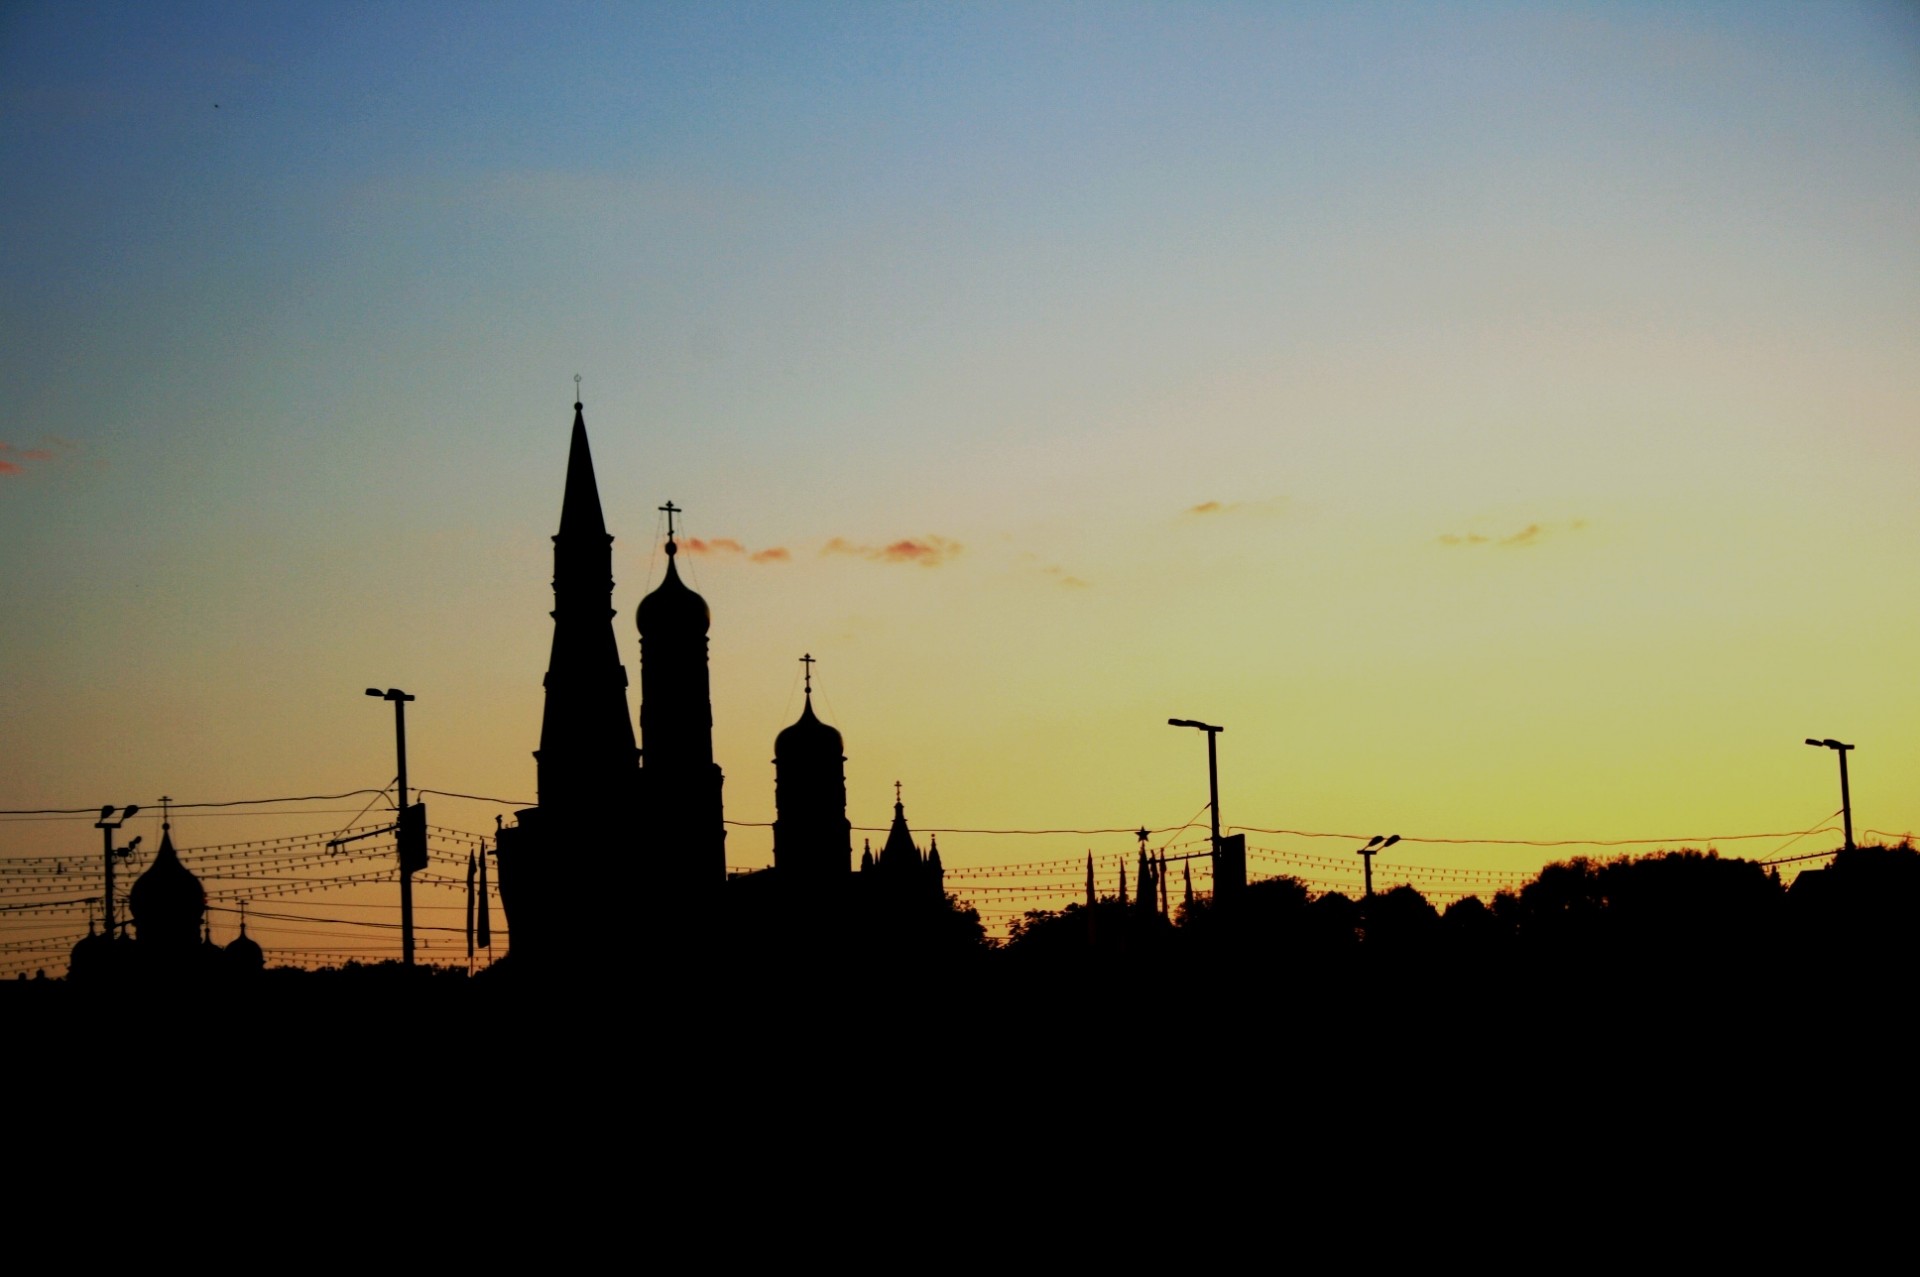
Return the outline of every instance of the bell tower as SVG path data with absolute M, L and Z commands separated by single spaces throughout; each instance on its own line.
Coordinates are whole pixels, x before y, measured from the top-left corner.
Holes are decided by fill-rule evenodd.
M 660 509 L 668 515 L 667 568 L 661 584 L 642 601 L 637 611 L 641 668 L 640 744 L 649 863 L 665 878 L 669 896 L 684 891 L 699 897 L 717 890 L 726 879 L 725 834 L 722 798 L 723 775 L 713 756 L 708 644 L 710 612 L 704 598 L 686 586 L 678 574 L 674 516 L 682 511 L 670 501 Z

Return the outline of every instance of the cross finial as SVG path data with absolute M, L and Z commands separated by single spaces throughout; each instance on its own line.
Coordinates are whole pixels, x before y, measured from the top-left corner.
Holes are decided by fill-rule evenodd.
M 170 806 L 171 800 L 170 796 L 163 795 L 160 799 L 163 807 L 163 829 L 170 828 Z
M 896 806 L 900 805 L 902 801 L 901 796 L 901 783 L 897 779 L 895 783 L 896 795 Z
M 680 508 L 675 506 L 670 499 L 659 509 L 668 515 L 668 527 L 667 534 L 670 545 L 674 536 L 674 514 L 685 512 Z
M 816 660 L 810 654 L 805 654 L 800 659 L 805 669 L 805 692 L 810 695 L 811 686 L 810 682 L 811 676 L 811 666 Z

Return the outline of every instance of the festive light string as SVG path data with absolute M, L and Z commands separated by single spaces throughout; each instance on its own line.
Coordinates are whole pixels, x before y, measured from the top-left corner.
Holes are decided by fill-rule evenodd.
M 180 852 L 183 861 L 199 868 L 205 882 L 239 884 L 207 891 L 209 909 L 224 909 L 224 902 L 255 898 L 277 900 L 397 881 L 396 866 L 310 878 L 287 872 L 324 865 L 344 868 L 394 857 L 391 836 L 350 848 L 325 846 L 343 833 L 391 828 L 384 822 L 350 824 L 342 830 L 209 845 Z M 98 908 L 98 895 L 50 899 L 72 890 L 71 879 L 90 877 L 95 869 L 85 856 L 34 854 L 0 858 L 0 918 L 11 927 L 71 927 L 65 920 Z M 944 872 L 963 896 L 982 896 L 988 903 L 1045 900 L 1076 904 L 1084 894 L 1085 854 L 1050 860 L 950 867 Z M 1818 824 L 1802 831 L 1649 839 L 1478 839 L 1403 835 L 1401 842 L 1452 846 L 1613 847 L 1729 842 L 1787 837 L 1792 841 L 1835 829 Z M 1456 900 L 1479 892 L 1454 888 L 1463 883 L 1496 891 L 1517 889 L 1526 879 L 1514 871 L 1400 863 L 1392 867 L 1407 885 L 1431 898 Z M 1334 877 L 1293 874 L 1251 878 L 1291 877 L 1313 887 L 1352 891 L 1360 878 L 1346 859 L 1251 845 L 1248 854 L 1263 861 L 1311 869 L 1347 870 Z M 488 850 L 487 836 L 435 824 L 427 827 L 430 864 L 464 870 L 464 852 Z M 955 827 L 921 829 L 917 833 L 993 836 L 1138 836 L 1135 829 L 1001 829 Z M 376 801 L 386 790 L 355 790 L 344 794 L 172 805 L 174 810 L 258 806 L 372 795 Z M 1110 880 L 1138 861 L 1138 849 L 1091 853 L 1097 877 Z M 1360 840 L 1355 834 L 1231 825 L 1233 831 L 1303 838 Z M 19 950 L 56 954 L 72 933 L 0 942 Z M 467 891 L 465 879 L 426 871 L 416 876 L 416 885 L 451 891 Z M 0 817 L 97 816 L 97 808 L 5 810 Z M 418 793 L 520 806 L 529 804 L 449 791 L 421 789 Z M 1211 843 L 1205 837 L 1148 849 L 1150 858 Z M 1833 857 L 1833 851 L 1758 861 L 1768 866 Z M 292 915 L 325 925 L 372 925 L 391 928 L 398 925 Z M 1185 832 L 1206 812 L 1205 804 L 1186 825 L 1147 831 L 1150 837 Z M 1862 833 L 1910 845 L 1913 834 L 1867 829 Z M 335 907 L 397 909 L 398 903 L 335 901 Z M 981 913 L 1000 917 L 1048 911 L 988 908 Z M 1210 882 L 1210 866 L 1202 856 L 1197 878 Z M 727 821 L 736 827 L 766 827 L 768 822 Z M 262 812 L 258 816 L 309 815 L 313 812 Z M 490 886 L 489 904 L 500 901 L 497 886 Z M 459 909 L 462 905 L 424 905 L 420 908 Z M 856 827 L 864 833 L 885 832 L 877 827 Z M 124 892 L 116 892 L 116 905 L 124 905 Z

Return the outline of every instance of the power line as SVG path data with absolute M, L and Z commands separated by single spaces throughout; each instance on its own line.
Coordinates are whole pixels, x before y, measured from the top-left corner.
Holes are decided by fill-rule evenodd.
M 220 808 L 278 803 L 329 801 L 382 792 L 365 788 L 333 794 L 235 800 L 193 803 L 171 802 L 170 806 L 175 810 L 198 808 Z M 0 816 L 19 815 L 98 815 L 99 805 L 90 807 L 67 809 L 0 809 Z

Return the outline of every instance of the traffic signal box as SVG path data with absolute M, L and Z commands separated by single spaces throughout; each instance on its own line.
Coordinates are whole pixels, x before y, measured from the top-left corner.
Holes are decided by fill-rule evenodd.
M 410 873 L 424 870 L 428 864 L 426 809 L 424 803 L 414 803 L 401 810 L 398 828 L 397 843 L 401 873 Z

